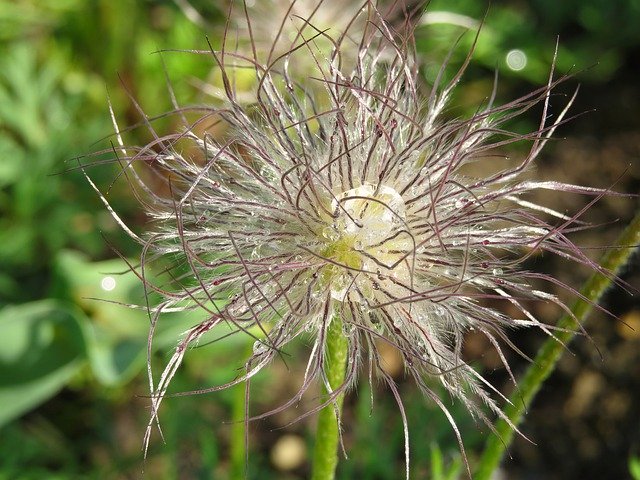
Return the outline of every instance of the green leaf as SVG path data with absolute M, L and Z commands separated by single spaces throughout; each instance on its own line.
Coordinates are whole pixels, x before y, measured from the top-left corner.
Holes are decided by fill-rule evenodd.
M 79 252 L 63 251 L 58 256 L 55 263 L 55 283 L 57 290 L 52 293 L 58 297 L 73 301 L 89 313 L 93 321 L 84 325 L 89 359 L 96 378 L 105 385 L 117 385 L 129 381 L 144 367 L 147 355 L 147 342 L 149 330 L 149 318 L 145 308 L 146 302 L 141 281 L 129 268 L 126 262 L 120 259 L 116 259 L 99 262 L 89 262 Z M 158 326 L 153 345 L 154 349 L 174 346 L 180 334 L 195 323 L 193 317 L 184 313 L 172 313 L 164 316 Z
M 139 279 L 133 273 L 129 272 L 126 263 L 119 259 L 100 262 L 88 262 L 83 255 L 76 252 L 64 251 L 58 255 L 55 264 L 55 272 L 58 289 L 54 294 L 71 300 L 90 314 L 92 321 L 83 326 L 87 342 L 88 355 L 92 369 L 98 381 L 109 386 L 126 382 L 142 368 L 146 355 L 146 342 L 149 323 L 144 311 L 126 307 L 127 304 L 144 304 L 144 298 Z M 61 285 L 67 286 L 64 292 Z
M 0 406 L 0 426 L 18 417 L 51 397 L 61 389 L 77 371 L 85 358 L 85 344 L 81 327 L 81 314 L 53 301 L 46 300 L 15 306 L 7 306 L 0 310 Z

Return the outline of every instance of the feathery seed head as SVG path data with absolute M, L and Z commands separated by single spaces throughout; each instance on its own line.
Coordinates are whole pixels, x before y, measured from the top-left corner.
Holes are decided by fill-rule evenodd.
M 244 54 L 225 50 L 208 52 L 224 73 L 226 104 L 219 108 L 198 106 L 199 119 L 189 123 L 182 108 L 175 113 L 184 123 L 184 131 L 156 139 L 145 148 L 122 148 L 129 177 L 142 193 L 157 228 L 142 241 L 147 257 L 179 256 L 188 266 L 191 273 L 178 277 L 184 288 L 161 292 L 165 300 L 155 311 L 155 322 L 164 309 L 201 309 L 202 321 L 185 334 L 159 380 L 150 374 L 154 418 L 170 381 L 190 345 L 221 324 L 231 324 L 236 333 L 256 335 L 253 355 L 247 359 L 245 374 L 217 390 L 253 377 L 293 339 L 303 335 L 313 343 L 303 384 L 292 405 L 318 377 L 323 378 L 326 331 L 335 314 L 341 317 L 349 346 L 346 381 L 337 394 L 352 385 L 364 360 L 395 390 L 392 380 L 381 367 L 377 344 L 381 339 L 398 349 L 407 370 L 427 396 L 447 411 L 430 386 L 434 377 L 475 414 L 486 420 L 482 404 L 501 415 L 491 392 L 498 393 L 461 356 L 464 333 L 471 329 L 481 332 L 499 352 L 506 328 L 535 325 L 551 335 L 552 327 L 541 324 L 522 303 L 526 300 L 542 300 L 566 308 L 558 298 L 528 286 L 533 279 L 559 284 L 554 278 L 520 269 L 532 251 L 540 250 L 594 267 L 566 235 L 582 212 L 570 217 L 526 200 L 526 194 L 539 189 L 552 189 L 597 196 L 606 192 L 572 185 L 524 180 L 523 176 L 566 113 L 566 107 L 548 124 L 550 91 L 560 80 L 550 79 L 548 85 L 506 105 L 494 106 L 492 97 L 469 119 L 446 119 L 442 112 L 464 66 L 448 85 L 433 84 L 430 95 L 424 96 L 409 32 L 402 37 L 388 24 L 373 2 L 364 2 L 354 15 L 358 21 L 338 23 L 342 31 L 316 29 L 333 45 L 330 54 L 317 48 L 315 41 L 301 35 L 281 56 Z M 233 70 L 243 63 L 257 72 L 256 103 L 240 104 L 233 89 Z M 525 136 L 504 131 L 503 124 L 539 103 L 544 111 L 539 129 Z M 524 140 L 531 143 L 528 154 L 507 168 L 496 169 L 492 155 L 505 145 Z M 159 195 L 130 166 L 140 161 L 149 162 L 160 180 L 167 182 L 171 195 Z M 300 56 L 314 62 L 315 78 L 292 78 L 289 69 Z M 517 319 L 484 303 L 488 298 L 518 309 Z M 206 131 L 210 123 L 221 121 L 227 125 L 225 138 L 216 138 Z M 358 48 L 349 70 L 339 61 L 347 44 Z M 328 7 L 318 2 L 318 8 L 308 15 L 309 24 Z M 484 175 L 467 167 L 473 162 L 488 165 Z M 556 217 L 552 226 L 541 217 Z M 285 24 L 300 19 L 284 17 Z

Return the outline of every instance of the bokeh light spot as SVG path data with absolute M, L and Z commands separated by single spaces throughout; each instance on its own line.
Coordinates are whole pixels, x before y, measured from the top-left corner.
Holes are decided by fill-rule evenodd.
M 512 70 L 517 71 L 521 71 L 526 67 L 527 63 L 527 55 L 521 50 L 517 49 L 513 49 L 507 53 L 506 58 L 506 63 L 508 67 Z
M 101 284 L 101 288 L 106 291 L 111 291 L 115 289 L 116 285 L 116 281 L 113 277 L 109 276 L 107 276 L 102 279 Z

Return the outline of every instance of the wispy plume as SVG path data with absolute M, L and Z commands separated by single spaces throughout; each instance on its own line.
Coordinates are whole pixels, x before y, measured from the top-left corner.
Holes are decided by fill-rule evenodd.
M 535 327 L 553 337 L 554 327 L 541 323 L 525 305 L 530 301 L 548 302 L 567 312 L 566 305 L 552 294 L 530 285 L 541 284 L 576 292 L 553 277 L 523 268 L 528 257 L 542 251 L 594 269 L 599 269 L 568 237 L 588 208 L 568 215 L 532 202 L 532 191 L 557 190 L 600 198 L 606 191 L 558 182 L 530 180 L 529 170 L 549 138 L 564 120 L 574 97 L 568 97 L 563 108 L 550 110 L 551 91 L 565 79 L 551 77 L 546 85 L 507 104 L 495 105 L 493 92 L 470 118 L 449 119 L 443 112 L 470 59 L 445 83 L 446 64 L 429 90 L 419 78 L 410 21 L 388 24 L 386 14 L 371 1 L 336 11 L 337 2 L 324 1 L 308 9 L 309 2 L 274 2 L 291 6 L 278 28 L 265 26 L 260 7 L 233 6 L 233 18 L 245 25 L 228 25 L 223 49 L 202 51 L 204 61 L 213 61 L 222 72 L 224 106 L 177 107 L 173 114 L 183 125 L 177 132 L 161 136 L 144 117 L 154 141 L 143 147 L 120 146 L 118 153 L 125 175 L 153 221 L 149 231 L 134 237 L 143 243 L 142 272 L 161 259 L 179 260 L 171 290 L 146 282 L 147 289 L 160 293 L 164 301 L 152 310 L 150 341 L 163 311 L 179 309 L 200 311 L 200 322 L 181 337 L 173 355 L 159 376 L 149 368 L 152 409 L 150 431 L 172 378 L 190 347 L 220 326 L 231 325 L 233 335 L 252 335 L 255 343 L 244 373 L 229 383 L 208 388 L 209 393 L 244 382 L 274 361 L 288 343 L 302 336 L 312 345 L 299 393 L 267 416 L 295 404 L 317 381 L 327 385 L 325 359 L 327 331 L 334 318 L 340 317 L 348 346 L 345 382 L 328 396 L 328 404 L 353 385 L 360 374 L 385 380 L 405 418 L 402 400 L 393 379 L 382 368 L 378 347 L 382 341 L 398 350 L 407 371 L 427 397 L 445 412 L 462 447 L 462 437 L 433 384 L 437 382 L 490 427 L 490 415 L 500 415 L 500 392 L 467 363 L 462 355 L 464 336 L 471 329 L 487 337 L 512 377 L 504 347 L 520 352 L 504 332 L 512 328 Z M 237 69 L 251 69 L 257 77 L 253 103 L 240 101 L 233 82 Z M 535 132 L 515 134 L 504 125 L 538 105 L 542 118 Z M 501 149 L 517 142 L 527 142 L 529 150 L 518 160 L 505 161 Z M 271 34 L 274 48 L 266 48 L 255 39 Z M 224 124 L 224 136 L 210 134 L 213 124 Z M 154 177 L 140 174 L 136 164 L 145 164 Z M 299 66 L 310 65 L 311 75 L 300 75 Z M 238 49 L 241 36 L 252 48 Z

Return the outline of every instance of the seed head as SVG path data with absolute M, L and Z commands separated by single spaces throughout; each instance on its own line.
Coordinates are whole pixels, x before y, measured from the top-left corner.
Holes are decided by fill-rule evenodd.
M 288 343 L 301 336 L 312 344 L 304 381 L 297 395 L 281 408 L 295 403 L 318 378 L 326 384 L 324 365 L 326 332 L 335 315 L 341 317 L 349 349 L 345 384 L 334 391 L 330 401 L 353 385 L 363 365 L 385 380 L 403 408 L 393 380 L 381 366 L 380 341 L 393 346 L 403 358 L 406 370 L 424 393 L 454 421 L 432 386 L 438 381 L 472 413 L 491 425 L 483 406 L 502 416 L 494 397 L 501 396 L 462 356 L 463 340 L 469 329 L 483 334 L 495 348 L 510 373 L 501 345 L 513 346 L 503 331 L 516 327 L 538 327 L 551 336 L 553 328 L 539 322 L 523 303 L 529 300 L 547 301 L 567 310 L 559 298 L 530 286 L 532 280 L 563 285 L 552 277 L 522 269 L 522 264 L 532 253 L 542 251 L 596 268 L 566 236 L 583 212 L 568 216 L 526 199 L 532 191 L 550 189 L 599 196 L 604 191 L 550 181 L 531 181 L 524 176 L 557 126 L 562 122 L 572 97 L 561 111 L 550 112 L 550 92 L 562 79 L 550 78 L 547 85 L 505 105 L 495 105 L 493 93 L 470 118 L 449 119 L 442 113 L 468 62 L 444 85 L 442 73 L 428 94 L 419 76 L 409 27 L 401 35 L 389 25 L 373 2 L 364 2 L 351 21 L 339 24 L 340 31 L 317 25 L 312 36 L 295 35 L 284 54 L 260 56 L 224 49 L 206 51 L 223 73 L 226 100 L 224 106 L 175 110 L 184 125 L 181 131 L 161 137 L 149 126 L 155 140 L 143 148 L 121 147 L 127 174 L 154 221 L 152 230 L 144 236 L 143 266 L 160 257 L 178 258 L 189 270 L 174 276 L 184 286 L 167 291 L 151 284 L 165 299 L 153 312 L 154 326 L 163 311 L 178 309 L 200 310 L 201 320 L 180 339 L 173 356 L 158 379 L 149 369 L 154 421 L 165 393 L 188 348 L 219 326 L 230 324 L 235 334 L 252 334 L 256 341 L 243 376 L 208 391 L 226 388 L 251 378 L 274 359 Z M 543 116 L 538 130 L 521 136 L 503 129 L 506 122 L 539 104 Z M 233 79 L 235 68 L 253 68 L 257 77 L 254 104 L 238 102 Z M 517 142 L 529 142 L 529 151 L 518 160 L 508 162 L 498 156 L 502 147 Z M 142 161 L 150 166 L 155 178 L 166 185 L 163 195 L 131 166 Z M 314 63 L 314 77 L 292 77 L 290 67 L 300 62 Z M 334 14 L 321 4 L 306 19 L 284 17 L 283 21 L 310 24 L 323 13 Z M 340 61 L 345 50 L 357 45 L 352 67 Z M 216 138 L 209 132 L 212 123 L 224 123 L 226 133 Z M 332 45 L 329 54 L 317 45 L 314 35 Z M 259 24 L 256 18 L 246 17 L 250 25 Z M 198 118 L 188 122 L 187 111 Z

